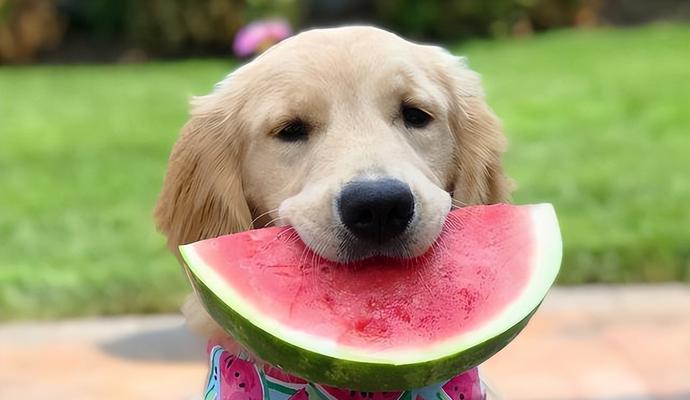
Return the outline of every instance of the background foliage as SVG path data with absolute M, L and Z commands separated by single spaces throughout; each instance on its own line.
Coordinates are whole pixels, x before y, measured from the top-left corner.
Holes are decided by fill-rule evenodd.
M 609 23 L 643 22 L 650 19 L 688 19 L 690 15 L 690 2 L 682 0 L 660 0 L 652 2 L 644 0 L 354 0 L 347 1 L 329 0 L 82 0 L 0 0 L 0 62 L 25 62 L 33 60 L 64 61 L 137 61 L 152 57 L 190 56 L 203 54 L 228 55 L 231 41 L 240 27 L 255 19 L 278 16 L 285 17 L 299 30 L 308 27 L 356 22 L 377 24 L 416 39 L 450 42 L 476 37 L 498 37 L 529 34 L 554 28 L 599 25 Z M 610 12 L 613 4 L 616 12 Z
M 170 311 L 177 309 L 188 287 L 175 259 L 165 249 L 163 238 L 154 231 L 151 213 L 162 179 L 170 148 L 186 118 L 186 104 L 190 95 L 205 94 L 238 63 L 219 59 L 125 65 L 0 67 L 0 319 Z M 559 214 L 565 242 L 565 258 L 560 283 L 688 281 L 690 274 L 690 180 L 689 90 L 688 25 L 659 25 L 625 30 L 558 31 L 532 37 L 474 41 L 449 47 L 456 53 L 469 56 L 470 65 L 483 74 L 489 100 L 503 120 L 511 145 L 506 161 L 507 172 L 521 185 L 514 198 L 518 203 L 553 201 Z

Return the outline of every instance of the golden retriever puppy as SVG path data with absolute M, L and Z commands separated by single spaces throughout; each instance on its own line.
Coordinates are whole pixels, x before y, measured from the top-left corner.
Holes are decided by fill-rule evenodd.
M 171 250 L 177 254 L 177 245 L 272 224 L 291 224 L 304 242 L 319 255 L 332 260 L 346 262 L 371 256 L 414 257 L 424 253 L 438 237 L 446 216 L 453 206 L 507 201 L 511 187 L 500 163 L 506 145 L 498 120 L 486 103 L 478 75 L 467 67 L 463 60 L 438 47 L 410 43 L 391 33 L 371 27 L 346 27 L 307 31 L 282 42 L 226 77 L 210 94 L 193 99 L 190 119 L 173 149 L 155 214 L 158 229 L 166 235 Z M 192 296 L 183 309 L 191 327 L 232 350 L 232 342 Z

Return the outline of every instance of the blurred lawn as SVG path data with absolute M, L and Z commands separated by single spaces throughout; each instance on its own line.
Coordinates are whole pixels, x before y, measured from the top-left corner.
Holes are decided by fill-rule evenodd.
M 232 68 L 232 63 L 215 60 L 112 66 L 42 66 L 0 69 L 0 319 L 165 311 L 176 310 L 187 288 L 175 259 L 164 250 L 163 240 L 154 230 L 150 215 L 162 178 L 169 150 L 185 118 L 188 96 L 206 93 Z M 512 144 L 507 160 L 507 170 L 520 184 L 516 202 L 552 201 L 557 207 L 565 240 L 565 262 L 561 278 L 562 283 L 688 280 L 690 257 L 690 130 L 689 104 L 690 59 L 689 26 L 654 26 L 622 31 L 556 32 L 530 39 L 472 42 L 455 50 L 469 56 L 471 66 L 483 74 L 490 101 L 503 120 Z
M 468 55 L 471 66 L 482 73 L 490 102 L 502 120 L 512 143 L 507 156 L 507 169 L 520 186 L 513 199 L 518 203 L 550 201 L 555 204 L 564 236 L 565 256 L 560 283 L 690 280 L 690 25 L 680 26 L 652 26 L 635 29 L 606 31 L 554 32 L 534 40 L 473 43 L 457 50 Z

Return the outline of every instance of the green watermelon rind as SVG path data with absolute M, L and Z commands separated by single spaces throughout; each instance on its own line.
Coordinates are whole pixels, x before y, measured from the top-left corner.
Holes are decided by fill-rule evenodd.
M 561 238 L 555 213 L 550 203 L 528 206 L 533 222 L 536 249 L 533 274 L 521 294 L 500 313 L 478 329 L 463 333 L 431 348 L 414 351 L 409 350 L 370 355 L 365 352 L 328 343 L 319 343 L 317 338 L 297 332 L 261 315 L 245 300 L 241 300 L 219 275 L 196 255 L 193 245 L 180 246 L 180 251 L 190 271 L 190 279 L 198 295 L 211 316 L 238 341 L 267 362 L 283 367 L 289 372 L 315 382 L 365 391 L 402 390 L 423 386 L 446 379 L 462 371 L 480 364 L 508 344 L 524 327 L 537 309 L 558 274 L 561 258 Z
M 284 341 L 260 329 L 229 307 L 200 280 L 192 275 L 193 285 L 210 315 L 240 343 L 256 354 L 261 356 L 264 361 L 281 368 L 292 374 L 300 376 L 309 381 L 361 391 L 397 391 L 421 387 L 450 378 L 460 371 L 464 371 L 481 364 L 507 345 L 526 325 L 536 308 L 520 322 L 499 335 L 477 345 L 442 358 L 426 362 L 400 365 L 362 362 L 336 358 L 313 352 Z

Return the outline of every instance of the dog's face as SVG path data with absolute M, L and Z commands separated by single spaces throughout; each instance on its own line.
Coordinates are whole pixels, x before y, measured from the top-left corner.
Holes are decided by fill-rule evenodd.
M 343 30 L 330 32 L 310 32 L 276 48 L 239 74 L 252 74 L 251 80 L 266 79 L 272 83 L 255 92 L 248 101 L 247 110 L 263 110 L 254 126 L 250 127 L 243 169 L 244 192 L 251 206 L 259 210 L 270 210 L 266 219 L 292 225 L 307 244 L 323 257 L 339 261 L 347 261 L 378 254 L 407 257 L 421 254 L 436 238 L 451 204 L 454 139 L 448 124 L 449 107 L 440 82 L 434 82 L 432 67 L 418 58 L 424 58 L 421 49 L 387 34 Z M 251 121 L 253 111 L 241 117 Z
M 439 48 L 414 44 L 379 29 L 358 27 L 308 31 L 278 45 L 224 79 L 211 94 L 196 100 L 191 119 L 172 153 L 168 173 L 156 213 L 160 229 L 168 235 L 170 246 L 269 224 L 291 224 L 305 243 L 320 256 L 337 261 L 350 261 L 376 255 L 407 257 L 419 256 L 430 247 L 439 234 L 451 206 L 504 201 L 510 191 L 499 162 L 505 144 L 496 119 L 485 103 L 478 77 L 455 58 Z

